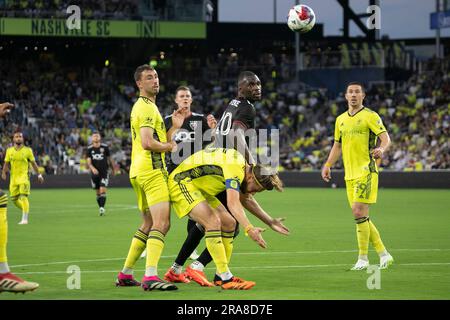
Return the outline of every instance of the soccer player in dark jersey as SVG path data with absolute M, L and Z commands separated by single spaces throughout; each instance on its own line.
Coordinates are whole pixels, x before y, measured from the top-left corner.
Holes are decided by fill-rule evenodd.
M 214 143 L 215 147 L 232 148 L 236 149 L 242 153 L 249 164 L 256 164 L 246 142 L 245 135 L 246 130 L 255 128 L 255 120 L 256 112 L 253 103 L 261 99 L 261 81 L 253 72 L 245 71 L 238 76 L 238 96 L 230 102 L 216 127 L 215 138 Z M 179 281 L 184 282 L 181 275 L 178 280 L 176 275 L 180 275 L 182 267 L 189 256 L 199 244 L 204 234 L 203 227 L 199 224 L 192 224 L 188 236 L 171 268 L 166 274 L 165 279 L 171 281 L 177 282 Z M 273 218 L 261 208 L 255 199 L 250 195 L 241 195 L 241 202 L 244 207 L 275 231 L 285 235 L 289 234 L 289 230 L 282 224 L 283 218 Z M 210 254 L 206 248 L 197 260 L 192 263 L 186 270 L 186 275 L 191 279 L 203 286 L 212 286 L 212 283 L 207 280 L 202 269 L 213 260 Z M 217 197 L 228 211 L 226 193 L 222 191 Z M 238 235 L 239 225 L 234 232 L 234 237 Z M 233 237 L 233 230 L 231 234 Z
M 97 201 L 99 208 L 99 213 L 101 217 L 105 214 L 106 194 L 109 181 L 109 174 L 108 170 L 110 165 L 114 175 L 115 173 L 115 165 L 110 155 L 109 147 L 105 144 L 101 142 L 101 134 L 95 131 L 92 135 L 92 144 L 88 146 L 86 154 L 87 162 L 89 168 L 91 172 L 91 180 L 92 188 L 96 190 Z
M 18 277 L 10 271 L 8 263 L 6 248 L 7 248 L 8 227 L 7 218 L 7 207 L 8 199 L 6 194 L 0 189 L 0 292 L 16 292 L 14 293 L 32 291 L 39 287 L 39 283 L 29 282 Z M 13 104 L 7 102 L 5 103 L 0 103 L 0 118 L 2 118 L 9 113 L 14 106 Z

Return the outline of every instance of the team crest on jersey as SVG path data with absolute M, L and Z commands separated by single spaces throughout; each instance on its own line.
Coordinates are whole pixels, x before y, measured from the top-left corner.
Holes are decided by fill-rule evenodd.
M 198 121 L 191 121 L 190 120 L 189 125 L 192 130 L 196 130 L 196 129 L 198 125 Z
M 104 152 L 104 148 L 100 148 L 100 152 L 103 153 Z

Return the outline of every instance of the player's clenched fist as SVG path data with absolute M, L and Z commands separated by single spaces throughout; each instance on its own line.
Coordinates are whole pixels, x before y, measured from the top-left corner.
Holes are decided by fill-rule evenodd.
M 330 167 L 325 165 L 322 169 L 321 176 L 322 174 L 322 179 L 327 182 L 329 182 L 331 179 L 331 169 Z

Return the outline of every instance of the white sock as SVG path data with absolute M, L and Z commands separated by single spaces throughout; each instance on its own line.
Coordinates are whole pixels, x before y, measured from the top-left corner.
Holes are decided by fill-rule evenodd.
M 172 271 L 176 274 L 178 275 L 182 273 L 182 266 L 178 264 L 175 261 L 171 267 Z
M 223 273 L 221 273 L 220 276 L 222 280 L 222 281 L 226 281 L 231 279 L 233 276 L 231 272 L 229 271 Z
M 366 255 L 359 255 L 358 258 L 360 260 L 368 261 L 368 256 Z
M 22 216 L 22 221 L 28 221 L 28 213 L 23 213 Z
M 204 266 L 201 262 L 197 261 L 193 261 L 195 262 L 192 262 L 190 266 L 191 266 L 192 269 L 199 271 L 203 271 L 205 267 Z
M 380 259 L 382 257 L 388 256 L 390 254 L 386 251 L 388 250 L 385 250 L 379 253 L 379 255 Z
M 10 270 L 7 262 L 0 262 L 0 274 L 5 273 L 11 272 L 10 271 Z
M 158 275 L 157 271 L 157 267 L 147 267 L 145 272 L 145 276 L 148 277 L 152 276 L 156 276 Z
M 123 274 L 129 275 L 133 275 L 133 269 L 125 267 L 124 267 L 122 271 Z

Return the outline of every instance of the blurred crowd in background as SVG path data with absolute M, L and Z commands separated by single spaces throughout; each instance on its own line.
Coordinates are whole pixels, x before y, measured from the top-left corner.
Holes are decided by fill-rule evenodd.
M 112 66 L 92 67 L 71 66 L 61 62 L 51 54 L 42 54 L 39 59 L 24 59 L 12 57 L 0 64 L 0 98 L 15 103 L 16 107 L 7 120 L 0 122 L 1 136 L 0 156 L 3 160 L 6 148 L 11 145 L 11 135 L 17 130 L 22 130 L 28 145 L 32 147 L 42 172 L 47 174 L 86 173 L 87 169 L 84 153 L 93 131 L 98 130 L 102 135 L 103 141 L 110 145 L 112 156 L 122 173 L 127 173 L 130 163 L 131 140 L 129 129 L 129 115 L 132 105 L 139 94 L 132 77 L 134 66 L 126 69 Z M 343 95 L 332 96 L 325 89 L 302 86 L 287 80 L 292 58 L 284 54 L 275 55 L 263 53 L 250 61 L 239 59 L 237 55 L 218 55 L 207 60 L 206 66 L 194 57 L 177 57 L 169 64 L 159 63 L 160 88 L 157 103 L 163 116 L 171 113 L 175 107 L 173 99 L 175 90 L 180 84 L 190 86 L 194 100 L 192 111 L 212 115 L 219 119 L 224 108 L 237 94 L 236 79 L 239 72 L 247 69 L 254 70 L 261 78 L 263 85 L 263 99 L 255 104 L 257 112 L 257 129 L 280 130 L 280 170 L 299 170 L 304 171 L 320 169 L 333 143 L 334 121 L 339 114 L 346 111 L 347 105 Z M 393 142 L 392 147 L 385 155 L 381 165 L 383 169 L 410 171 L 437 169 L 450 169 L 449 127 L 450 123 L 450 84 L 449 59 L 439 60 L 431 59 L 421 71 L 417 72 L 404 83 L 387 83 L 368 87 L 364 105 L 379 113 L 384 122 Z M 202 81 L 198 74 L 206 71 L 208 81 Z

